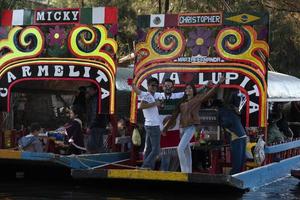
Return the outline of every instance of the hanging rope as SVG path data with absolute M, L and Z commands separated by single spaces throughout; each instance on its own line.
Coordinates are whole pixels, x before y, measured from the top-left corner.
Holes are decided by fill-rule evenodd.
M 102 161 L 92 160 L 94 159 L 82 158 L 76 155 L 74 156 L 72 157 L 74 157 L 82 164 L 89 169 L 96 169 L 102 167 L 104 166 L 102 165 L 111 165 L 121 167 L 135 169 L 143 169 L 143 168 L 135 166 L 126 165 L 122 164 L 114 163 Z M 100 165 L 93 167 L 91 167 L 83 163 L 83 161 L 94 162 L 94 163 L 98 163 Z M 120 162 L 119 160 L 118 162 Z

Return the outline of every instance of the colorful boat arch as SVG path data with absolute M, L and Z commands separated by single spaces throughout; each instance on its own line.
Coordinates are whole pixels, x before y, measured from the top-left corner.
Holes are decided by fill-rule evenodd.
M 191 82 L 200 87 L 210 80 L 217 84 L 219 75 L 223 74 L 226 79 L 225 83 L 220 87 L 225 88 L 238 88 L 246 97 L 246 127 L 257 127 L 264 128 L 267 124 L 267 71 L 266 64 L 269 53 L 269 48 L 267 40 L 267 36 L 262 36 L 258 32 L 268 27 L 268 15 L 258 15 L 254 18 L 250 17 L 246 20 L 238 20 L 244 16 L 251 16 L 248 14 L 239 15 L 224 13 L 195 13 L 191 14 L 183 14 L 139 16 L 138 21 L 138 32 L 141 36 L 136 47 L 136 61 L 133 82 L 143 90 L 147 89 L 146 79 L 152 76 L 158 78 L 161 84 L 165 78 L 170 78 L 174 81 L 177 88 L 183 87 L 184 83 Z M 130 119 L 132 123 L 136 123 L 137 117 L 137 106 L 138 100 L 136 94 L 132 92 L 131 101 L 131 114 Z
M 1 23 L 8 31 L 7 38 L 0 40 L 0 111 L 10 112 L 10 98 L 12 88 L 17 84 L 24 81 L 43 80 L 85 81 L 95 84 L 99 91 L 99 99 L 98 112 L 105 113 L 114 114 L 115 110 L 115 83 L 116 69 L 115 56 L 118 47 L 117 42 L 113 39 L 114 34 L 108 31 L 108 28 L 116 27 L 117 21 L 117 8 L 99 7 L 98 8 L 70 9 L 26 10 L 24 17 L 29 17 L 26 23 L 18 23 L 14 20 L 21 16 L 15 14 L 23 10 L 10 11 L 8 10 L 4 11 Z M 84 15 L 88 12 L 95 13 L 90 16 Z M 65 18 L 60 15 L 67 15 Z M 93 11 L 99 11 L 98 14 Z

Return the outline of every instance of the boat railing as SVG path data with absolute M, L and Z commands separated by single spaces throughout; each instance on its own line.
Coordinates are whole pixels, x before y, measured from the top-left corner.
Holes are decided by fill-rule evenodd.
M 278 143 L 272 143 L 272 144 L 265 147 L 265 151 L 266 157 L 265 163 L 268 164 L 274 162 L 278 162 L 284 159 L 290 158 L 296 156 L 300 154 L 300 138 L 296 138 L 296 139 L 291 140 Z

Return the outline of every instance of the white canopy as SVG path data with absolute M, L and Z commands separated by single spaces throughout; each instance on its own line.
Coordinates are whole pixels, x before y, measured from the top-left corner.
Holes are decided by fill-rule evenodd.
M 268 74 L 268 101 L 273 102 L 295 101 L 300 101 L 300 79 L 296 78 L 296 77 L 276 72 L 273 72 L 269 71 Z

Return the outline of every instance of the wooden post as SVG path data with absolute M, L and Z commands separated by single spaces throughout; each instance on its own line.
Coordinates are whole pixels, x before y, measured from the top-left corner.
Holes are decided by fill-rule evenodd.
M 3 123 L 3 114 L 4 113 L 0 112 L 0 147 L 2 150 L 3 146 L 3 138 L 4 140 L 3 135 L 4 134 L 2 125 Z

